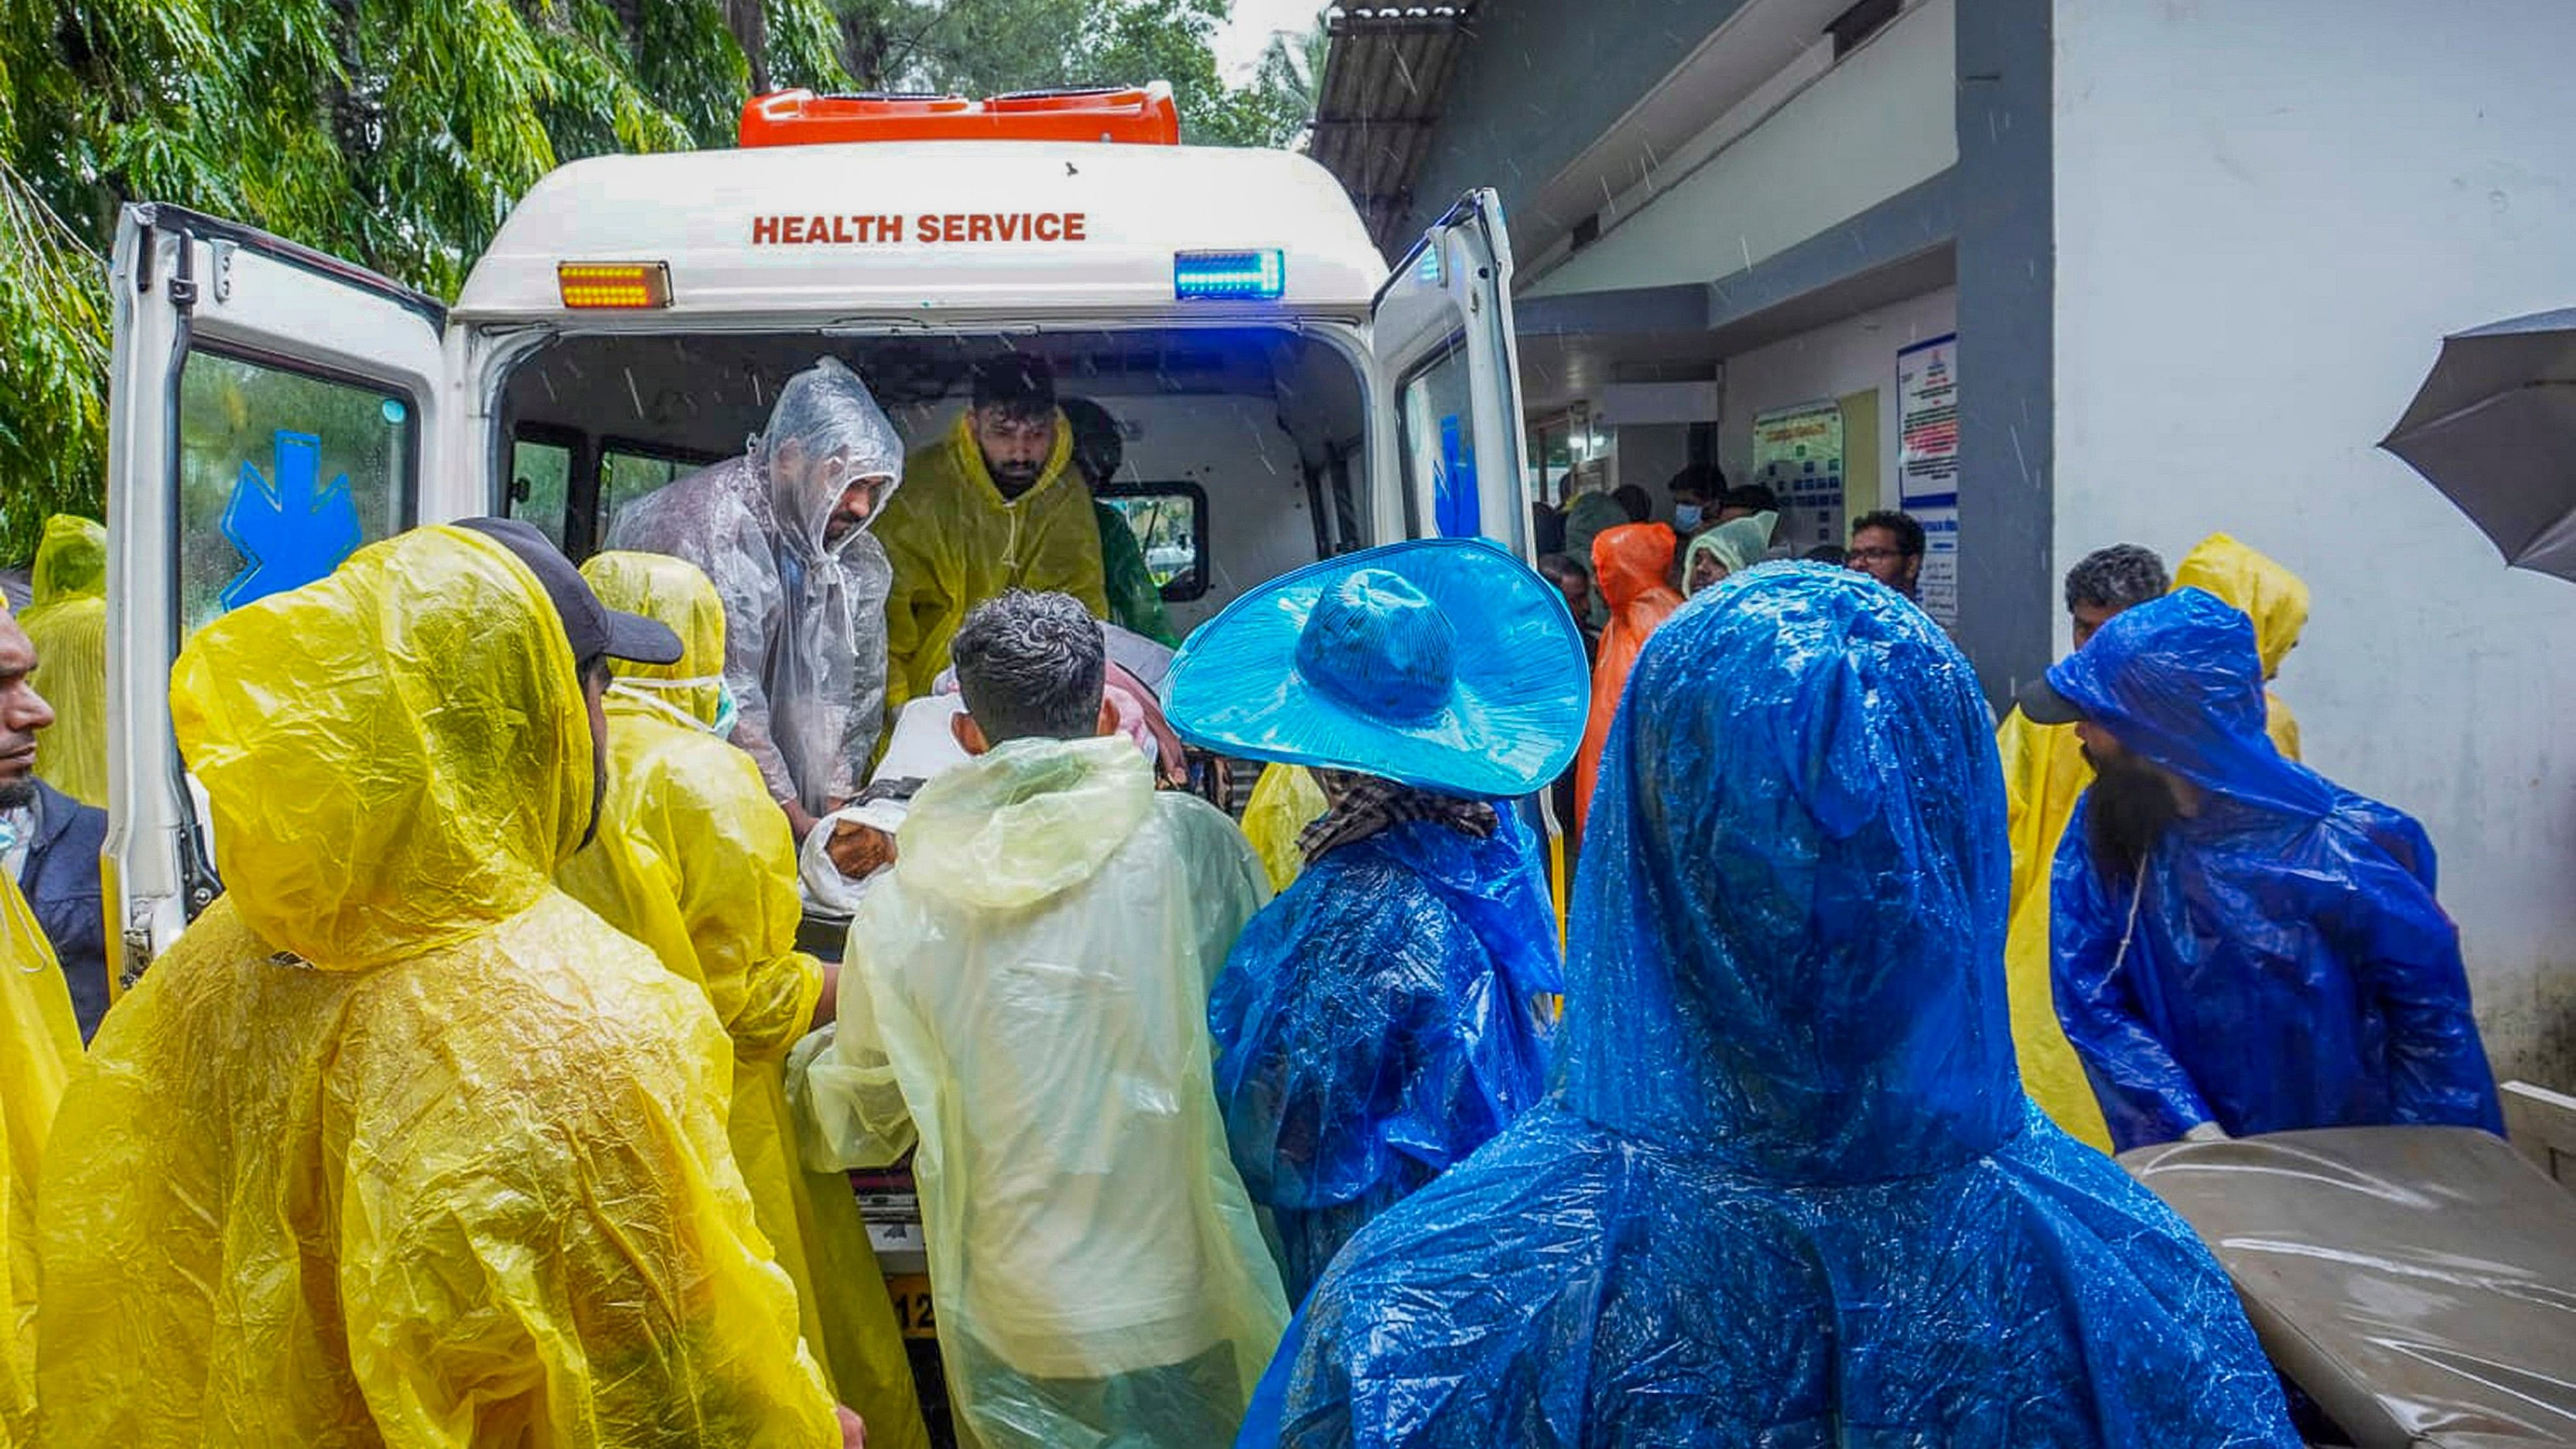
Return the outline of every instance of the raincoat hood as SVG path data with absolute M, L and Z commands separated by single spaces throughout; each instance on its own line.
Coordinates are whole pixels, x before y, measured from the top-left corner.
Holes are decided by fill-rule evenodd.
M 2220 797 L 2297 814 L 2321 817 L 2335 809 L 2336 789 L 2317 774 L 2283 757 L 2267 733 L 2263 674 L 2254 628 L 2247 615 L 2202 589 L 2188 587 L 2114 615 L 2081 649 L 2049 668 L 2047 681 L 2061 696 L 2111 732 L 2124 747 Z
M 2278 562 L 2224 533 L 2215 533 L 2195 546 L 2179 563 L 2173 577 L 2174 589 L 2200 588 L 2250 617 L 2265 681 L 2276 676 L 2286 655 L 2297 645 L 2310 615 L 2310 593 L 2300 578 Z
M 1702 555 L 1712 555 L 1727 568 L 1729 576 L 1746 571 L 1760 561 L 1769 548 L 1777 516 L 1775 512 L 1762 512 L 1711 527 L 1693 538 L 1686 553 L 1682 573 L 1686 593 L 1696 592 L 1689 587 L 1693 566 Z
M 172 716 L 185 761 L 210 794 L 218 866 L 237 913 L 262 941 L 326 970 L 361 970 L 475 936 L 534 904 L 588 829 L 596 775 L 587 707 L 560 621 L 533 575 L 497 542 L 457 528 L 423 527 L 358 551 L 322 581 L 239 608 L 198 630 L 173 667 Z
M 748 455 L 760 487 L 759 506 L 778 523 L 778 537 L 796 556 L 812 560 L 847 551 L 856 537 L 871 530 L 903 477 L 903 442 L 863 383 L 839 360 L 828 357 L 790 379 L 781 389 L 767 427 Z M 836 543 L 827 541 L 828 523 L 842 493 L 854 482 L 872 476 L 890 480 L 866 523 L 849 531 Z
M 102 525 L 77 515 L 58 514 L 48 517 L 30 569 L 30 612 L 54 603 L 78 597 L 104 597 L 105 587 L 107 535 Z
M 1614 610 L 1627 608 L 1658 592 L 1670 593 L 1669 580 L 1678 540 L 1669 526 L 1659 523 L 1631 523 L 1603 530 L 1592 542 L 1592 560 L 1595 579 L 1608 606 Z
M 609 700 L 610 707 L 651 708 L 645 701 L 658 701 L 712 729 L 722 708 L 721 677 L 724 664 L 725 619 L 721 600 L 705 574 L 691 563 L 664 554 L 611 551 L 595 554 L 580 571 L 604 606 L 648 617 L 669 627 L 682 641 L 683 654 L 673 665 L 650 665 L 611 657 L 610 665 L 615 681 Z
M 1576 892 L 1560 1088 L 1570 1109 L 1613 1128 L 1706 1153 L 1743 1174 L 1789 1183 L 1855 1182 L 1934 1172 L 1986 1154 L 2022 1128 L 2026 1106 L 2015 1070 L 2001 967 L 2009 870 L 2001 782 L 1986 706 L 1967 661 L 1919 609 L 1853 573 L 1792 564 L 1738 578 L 1672 618 L 1646 645 L 1608 743 Z
M 1149 816 L 1154 794 L 1152 767 L 1124 735 L 1080 740 L 1025 739 L 1008 742 L 931 780 L 917 793 L 899 833 L 896 874 L 907 889 L 972 908 L 1014 910 L 1036 905 L 1090 879 Z

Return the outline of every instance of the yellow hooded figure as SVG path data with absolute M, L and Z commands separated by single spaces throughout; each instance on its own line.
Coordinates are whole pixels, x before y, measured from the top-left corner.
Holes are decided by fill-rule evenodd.
M 2173 588 L 2197 587 L 2213 595 L 2251 617 L 2266 681 L 2276 677 L 2284 658 L 2297 645 L 2310 616 L 2310 593 L 2304 581 L 2273 559 L 2224 533 L 2214 533 L 2195 546 L 2181 561 L 2174 572 Z M 2267 689 L 2267 732 L 2285 758 L 2300 759 L 2300 731 L 2294 714 L 2281 698 Z
M 106 531 L 97 523 L 74 515 L 60 514 L 48 518 L 31 569 L 31 602 L 18 617 L 39 657 L 43 694 L 55 713 L 55 723 L 47 729 L 35 769 L 37 776 L 82 804 L 106 808 L 105 610 Z
M 490 535 L 434 526 L 361 549 L 325 580 L 241 607 L 198 630 L 173 668 L 172 711 L 182 754 L 209 796 L 216 861 L 228 887 L 110 1014 L 57 1116 L 40 1192 L 42 1443 L 67 1449 L 232 1444 L 617 1446 L 687 1442 L 837 1447 L 842 1433 L 819 1367 L 799 1342 L 795 1295 L 759 1232 L 724 1129 L 733 1050 L 704 995 L 551 883 L 592 825 L 599 774 L 590 706 L 558 609 L 529 565 Z
M 725 614 L 713 584 L 692 564 L 663 555 L 611 552 L 594 556 L 581 570 L 604 605 L 658 620 L 679 634 L 685 652 L 673 666 L 612 662 L 615 678 L 605 698 L 610 764 L 600 829 L 557 875 L 562 889 L 653 950 L 667 969 L 702 989 L 732 1042 L 733 1088 L 728 1130 L 757 1221 L 797 1289 L 804 1337 L 842 1401 L 866 1420 L 871 1446 L 920 1449 L 927 1441 L 899 1329 L 847 1177 L 805 1173 L 797 1162 L 782 1080 L 784 1055 L 809 1030 L 825 980 L 822 965 L 793 947 L 801 909 L 790 829 L 751 758 L 721 738 Z
M 1262 864 L 1274 893 L 1284 892 L 1302 873 L 1305 861 L 1298 843 L 1302 832 L 1329 809 L 1329 801 L 1310 770 L 1300 766 L 1273 761 L 1265 765 L 1247 801 L 1242 826 Z
M 893 586 L 887 602 L 888 716 L 911 698 L 927 696 L 949 663 L 950 643 L 969 609 L 1012 588 L 1067 593 L 1098 618 L 1108 618 L 1099 526 L 1073 455 L 1072 429 L 1055 405 L 1051 375 L 1041 359 L 1008 355 L 977 369 L 972 406 L 942 438 L 906 460 L 904 488 L 888 501 L 874 531 L 893 567 Z M 979 417 L 1014 449 L 998 482 L 977 431 Z
M 0 1149 L 0 1282 L 9 1319 L 0 1335 L 0 1445 L 21 1446 L 37 1443 L 34 1414 L 38 1174 L 56 1106 L 82 1050 L 68 992 L 45 934 L 9 872 L 0 869 Z

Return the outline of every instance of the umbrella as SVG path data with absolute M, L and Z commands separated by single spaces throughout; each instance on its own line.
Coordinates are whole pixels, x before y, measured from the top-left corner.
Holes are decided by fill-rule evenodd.
M 2509 564 L 2576 580 L 2576 309 L 2565 309 L 2500 322 L 2447 337 L 2433 369 L 2402 418 L 2380 445 L 2409 463 L 2476 523 L 2496 545 Z

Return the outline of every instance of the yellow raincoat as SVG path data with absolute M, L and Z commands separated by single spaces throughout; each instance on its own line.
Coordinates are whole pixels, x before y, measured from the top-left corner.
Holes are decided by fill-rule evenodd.
M 2275 560 L 2221 532 L 2200 541 L 2174 569 L 2174 588 L 2199 587 L 2251 617 L 2266 681 L 2276 677 L 2287 654 L 2296 646 L 2309 618 L 2310 594 L 2305 582 Z M 2294 760 L 2300 759 L 2300 734 L 2295 715 L 2281 698 L 2267 690 L 2267 731 L 2282 754 Z
M 1311 772 L 1303 767 L 1274 762 L 1266 764 L 1249 797 L 1243 818 L 1243 829 L 1259 857 L 1273 892 L 1284 892 L 1302 872 L 1305 862 L 1297 841 L 1306 827 L 1326 812 L 1330 804 Z
M 2107 1153 L 2112 1145 L 2100 1109 L 2055 1013 L 2051 983 L 2050 881 L 2053 862 L 2076 800 L 2093 779 L 2071 725 L 2039 726 L 2015 710 L 2006 717 L 1996 735 L 2006 783 L 2013 866 L 2007 957 L 2007 980 L 2017 1055 L 2026 1090 L 2062 1129 Z M 2198 545 L 2175 570 L 2174 587 L 2201 587 L 2250 614 L 2268 677 L 2295 643 L 2308 615 L 2308 593 L 2303 583 L 2280 565 L 2222 533 Z M 2285 757 L 2300 758 L 2296 720 L 2277 696 L 2269 696 L 2268 732 Z
M 713 585 L 692 564 L 663 555 L 613 552 L 596 555 L 581 570 L 604 604 L 659 620 L 680 636 L 686 651 L 675 666 L 611 662 L 618 678 L 606 698 L 610 753 L 609 781 L 598 835 L 558 872 L 562 889 L 653 950 L 667 969 L 702 988 L 732 1041 L 734 1084 L 728 1130 L 758 1224 L 797 1289 L 804 1337 L 840 1398 L 865 1419 L 874 1449 L 921 1449 L 927 1441 L 899 1329 L 847 1177 L 805 1173 L 797 1163 L 783 1086 L 783 1057 L 809 1027 L 824 980 L 820 963 L 793 948 L 800 911 L 794 842 L 752 759 L 710 732 L 718 716 L 726 615 Z
M 971 414 L 963 414 L 942 440 L 913 454 L 905 464 L 904 487 L 887 502 L 873 531 L 892 562 L 894 580 L 887 604 L 888 716 L 912 698 L 927 696 L 949 661 L 949 644 L 969 609 L 1013 587 L 1071 594 L 1100 619 L 1108 616 L 1098 522 L 1078 471 L 1071 466 L 1072 434 L 1059 413 L 1055 443 L 1034 485 L 1015 501 L 1005 501 L 992 482 L 971 428 Z
M 44 933 L 11 875 L 0 869 L 0 1031 L 0 1153 L 5 1155 L 5 1174 L 0 1176 L 0 1277 L 9 1318 L 0 1340 L 0 1447 L 36 1444 L 34 1414 L 38 1177 L 48 1133 L 67 1078 L 81 1056 L 81 1044 L 66 985 Z
M 39 663 L 38 689 L 54 710 L 56 722 L 43 733 L 35 774 L 55 788 L 87 805 L 106 808 L 105 611 L 106 533 L 99 523 L 60 513 L 49 518 L 31 568 L 31 603 L 18 617 L 36 651 Z
M 759 1444 L 835 1449 L 841 1438 L 820 1370 L 798 1341 L 794 1291 L 761 1237 L 724 1133 L 732 1051 L 703 994 L 551 885 L 592 819 L 596 773 L 588 714 L 560 623 L 533 576 L 497 542 L 458 529 L 425 527 L 358 551 L 326 580 L 240 608 L 200 630 L 175 664 L 171 699 L 181 750 L 210 795 L 218 866 L 229 887 L 111 1013 L 63 1100 L 43 1177 L 38 1348 L 45 1444 L 63 1449 L 217 1445 L 584 1446 Z

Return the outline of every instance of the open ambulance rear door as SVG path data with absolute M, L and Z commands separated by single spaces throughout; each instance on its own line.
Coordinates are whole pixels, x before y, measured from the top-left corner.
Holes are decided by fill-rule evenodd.
M 107 482 L 110 826 L 102 858 L 112 991 L 120 991 L 220 892 L 200 814 L 173 741 L 168 695 L 170 667 L 190 632 L 229 609 L 324 576 L 354 549 L 421 520 L 481 511 L 450 477 L 442 411 L 455 405 L 442 380 L 443 305 L 395 281 L 249 228 L 165 205 L 127 206 L 112 253 L 113 341 Z
M 1483 536 L 1526 558 L 1528 519 L 1521 456 L 1521 419 L 1511 295 L 1512 260 L 1498 196 L 1489 188 L 1468 193 L 1409 250 L 1374 298 L 1373 345 L 1379 364 L 1378 416 L 1395 418 L 1395 473 L 1402 481 L 1404 536 Z

